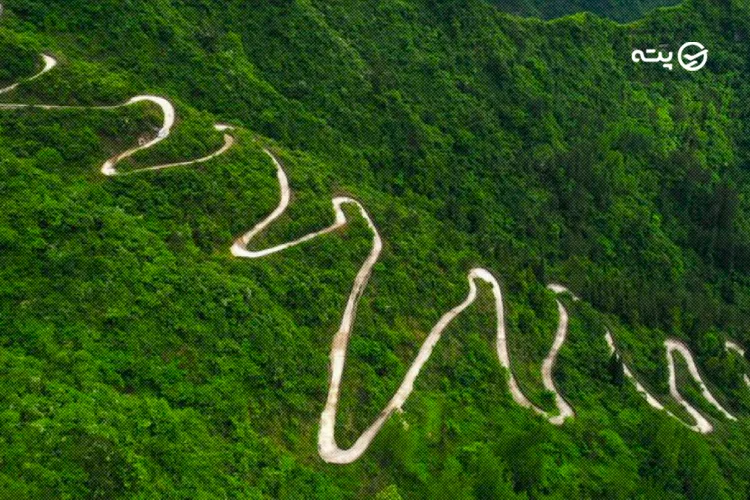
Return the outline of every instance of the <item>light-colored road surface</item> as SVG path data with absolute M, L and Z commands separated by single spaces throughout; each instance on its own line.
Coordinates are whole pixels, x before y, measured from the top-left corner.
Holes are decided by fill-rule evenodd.
M 637 391 L 642 394 L 648 403 L 657 410 L 665 411 L 673 416 L 669 411 L 665 409 L 661 403 L 652 395 L 648 392 L 644 386 L 637 380 L 632 372 L 623 361 L 623 369 L 625 376 L 631 380 L 635 386 Z M 605 337 L 611 353 L 612 354 L 616 353 L 616 348 L 613 337 L 609 331 L 606 331 Z
M 557 413 L 552 415 L 533 404 L 522 392 L 512 372 L 506 332 L 502 291 L 497 279 L 487 269 L 475 268 L 468 273 L 469 293 L 462 302 L 443 315 L 429 333 L 396 392 L 375 420 L 348 449 L 339 448 L 335 439 L 335 425 L 341 386 L 349 341 L 351 337 L 359 300 L 363 293 L 383 247 L 382 239 L 373 221 L 363 206 L 354 198 L 338 197 L 333 199 L 334 221 L 330 226 L 286 243 L 260 250 L 247 249 L 248 244 L 284 213 L 290 203 L 291 191 L 287 176 L 280 161 L 270 150 L 263 149 L 275 165 L 281 193 L 279 204 L 274 211 L 251 230 L 237 239 L 230 250 L 235 257 L 255 259 L 277 253 L 339 229 L 349 223 L 343 205 L 355 206 L 373 234 L 371 250 L 355 277 L 338 330 L 333 339 L 330 354 L 330 375 L 328 395 L 321 415 L 318 442 L 320 456 L 327 462 L 344 464 L 354 462 L 364 453 L 389 417 L 396 411 L 400 411 L 413 390 L 415 381 L 443 333 L 453 320 L 476 300 L 479 281 L 489 285 L 495 301 L 496 319 L 496 346 L 499 363 L 508 371 L 508 385 L 513 399 L 516 403 L 545 417 L 553 424 L 560 425 L 568 418 L 574 416 L 574 411 L 561 395 L 554 383 L 553 372 L 559 352 L 567 337 L 569 319 L 565 306 L 557 299 L 559 322 L 551 350 L 542 365 L 542 379 L 545 389 L 554 393 Z M 169 137 L 175 122 L 175 108 L 166 98 L 143 94 L 118 105 L 93 107 L 15 104 L 0 104 L 0 109 L 17 109 L 33 107 L 40 109 L 113 109 L 141 102 L 150 102 L 160 107 L 164 120 L 155 138 L 106 160 L 101 169 L 102 174 L 109 176 L 122 175 L 115 169 L 118 163 L 139 151 L 152 147 Z M 670 393 L 697 422 L 691 429 L 704 433 L 713 429 L 710 422 L 681 397 L 676 384 L 674 353 L 678 352 L 686 361 L 690 375 L 698 383 L 705 398 L 729 419 L 735 420 L 709 392 L 687 347 L 679 341 L 670 339 L 665 342 L 669 372 Z M 208 161 L 228 151 L 234 144 L 234 137 L 227 132 L 233 128 L 229 125 L 217 124 L 215 129 L 224 133 L 224 145 L 214 153 L 198 159 L 142 168 L 128 174 L 191 165 Z M 638 382 L 628 367 L 624 365 L 624 372 L 651 406 L 674 416 Z M 580 300 L 561 284 L 552 283 L 547 287 L 557 294 L 570 293 L 573 300 Z M 32 80 L 54 68 L 56 61 L 49 56 L 44 56 L 45 70 L 25 81 Z M 607 331 L 606 339 L 612 353 L 617 351 L 612 335 Z M 743 350 L 735 343 L 727 342 L 726 348 L 744 354 Z M 17 84 L 0 91 L 6 92 L 15 88 Z M 746 382 L 750 385 L 750 379 L 745 375 Z
M 559 322 L 557 331 L 554 339 L 552 348 L 542 364 L 542 374 L 543 384 L 546 390 L 555 394 L 555 403 L 558 410 L 558 415 L 550 418 L 550 422 L 557 425 L 562 424 L 565 419 L 575 416 L 572 408 L 564 399 L 556 387 L 553 378 L 553 370 L 560 350 L 566 339 L 569 319 L 567 311 L 560 301 L 556 301 L 559 315 Z M 556 293 L 563 293 L 568 291 L 566 288 L 553 285 L 548 287 Z
M 563 285 L 556 283 L 551 283 L 547 285 L 547 288 L 557 294 L 570 294 L 574 301 L 579 301 L 580 299 L 567 288 Z
M 151 171 L 167 169 L 175 167 L 188 166 L 206 162 L 226 153 L 235 144 L 235 140 L 233 136 L 229 134 L 224 134 L 224 143 L 220 149 L 204 157 L 192 160 L 146 167 L 130 172 L 122 173 L 116 172 L 113 174 L 104 174 L 107 175 L 125 175 L 138 173 L 146 171 Z
M 161 127 L 154 138 L 142 144 L 129 149 L 107 160 L 101 167 L 101 172 L 106 176 L 124 175 L 116 170 L 116 165 L 123 160 L 142 150 L 153 147 L 168 137 L 175 122 L 176 114 L 174 107 L 170 101 L 162 97 L 151 95 L 142 95 L 131 98 L 124 103 L 116 105 L 94 106 L 50 105 L 38 105 L 11 103 L 0 103 L 0 109 L 20 109 L 31 108 L 47 110 L 111 110 L 144 102 L 149 102 L 158 106 L 162 110 L 163 119 Z M 193 165 L 211 160 L 227 152 L 234 144 L 234 139 L 230 134 L 224 133 L 224 145 L 214 153 L 198 159 L 147 167 L 131 172 L 126 172 L 128 174 L 146 171 L 159 170 L 176 167 Z M 215 130 L 225 132 L 231 130 L 232 126 L 221 124 L 215 124 Z
M 101 172 L 107 176 L 119 175 L 115 167 L 118 163 L 139 151 L 153 147 L 168 137 L 175 122 L 176 114 L 174 107 L 170 101 L 162 97 L 153 95 L 142 95 L 134 97 L 119 105 L 92 106 L 44 105 L 18 104 L 14 103 L 0 103 L 0 109 L 15 109 L 34 108 L 46 110 L 63 109 L 110 110 L 143 102 L 150 102 L 156 105 L 162 110 L 163 122 L 161 127 L 154 138 L 144 143 L 123 152 L 107 160 L 101 167 Z M 234 139 L 230 134 L 224 133 L 224 146 L 215 152 L 202 158 L 191 160 L 147 167 L 137 171 L 161 170 L 174 167 L 187 166 L 205 162 L 225 153 L 234 145 Z M 0 95 L 16 88 L 20 83 L 32 81 L 55 68 L 58 60 L 48 55 L 42 54 L 44 68 L 38 73 L 30 78 L 14 84 L 0 91 Z M 231 130 L 232 126 L 224 124 L 215 124 L 215 130 L 225 132 Z M 2 7 L 0 3 L 0 15 L 2 15 Z
M 126 106 L 137 103 L 146 101 L 151 102 L 157 105 L 161 108 L 163 115 L 163 123 L 155 138 L 141 145 L 132 148 L 111 158 L 104 163 L 101 169 L 102 173 L 107 176 L 113 176 L 118 174 L 115 168 L 117 164 L 124 159 L 129 157 L 139 151 L 147 149 L 152 147 L 165 139 L 170 135 L 171 129 L 175 121 L 175 111 L 173 105 L 168 100 L 161 97 L 148 95 L 143 95 L 132 98 L 120 106 Z
M 53 57 L 49 55 L 45 54 L 40 54 L 43 62 L 43 67 L 41 71 L 34 75 L 24 80 L 20 81 L 0 90 L 0 95 L 11 91 L 18 87 L 21 83 L 26 82 L 32 81 L 38 78 L 44 74 L 52 70 L 57 64 L 57 60 Z M 0 16 L 1 18 L 4 12 L 4 8 L 2 4 L 0 4 Z
M 0 103 L 0 109 L 20 109 L 33 108 L 45 110 L 110 110 L 142 102 L 151 102 L 159 106 L 163 114 L 163 123 L 155 138 L 139 146 L 132 148 L 109 159 L 102 165 L 101 172 L 105 175 L 110 176 L 117 175 L 115 168 L 116 164 L 126 158 L 131 156 L 138 151 L 152 147 L 168 137 L 175 120 L 175 111 L 173 106 L 168 100 L 161 97 L 149 95 L 135 96 L 123 104 L 104 106 L 80 106 L 58 105 L 38 105 L 11 103 Z
M 57 64 L 57 60 L 51 56 L 43 54 L 41 56 L 43 60 L 44 66 L 42 70 L 36 74 L 31 77 L 21 81 L 13 84 L 7 87 L 0 90 L 0 95 L 11 91 L 18 87 L 21 83 L 26 82 L 32 81 L 38 78 L 44 74 L 52 70 Z M 0 5 L 0 12 L 2 8 Z
M 727 340 L 725 346 L 727 350 L 734 351 L 744 358 L 745 354 L 745 350 L 738 344 L 732 341 Z M 744 380 L 747 386 L 750 387 L 750 376 L 744 374 Z
M 445 330 L 457 316 L 472 304 L 477 296 L 477 282 L 481 281 L 490 285 L 495 300 L 496 318 L 496 347 L 500 364 L 510 373 L 508 382 L 511 395 L 516 403 L 547 417 L 554 424 L 562 424 L 565 418 L 573 416 L 573 411 L 554 386 L 552 371 L 557 354 L 565 339 L 567 330 L 567 313 L 559 302 L 560 323 L 552 350 L 544 363 L 543 376 L 545 388 L 555 393 L 559 415 L 551 416 L 531 403 L 520 389 L 510 369 L 501 285 L 489 271 L 479 268 L 472 269 L 468 275 L 469 293 L 464 301 L 443 315 L 426 338 L 397 391 L 372 424 L 364 431 L 350 448 L 342 449 L 337 445 L 335 437 L 335 425 L 341 386 L 349 341 L 352 333 L 358 302 L 364 291 L 382 249 L 382 239 L 373 221 L 363 206 L 353 198 L 341 197 L 333 198 L 334 221 L 330 226 L 286 243 L 260 250 L 251 250 L 246 247 L 259 234 L 284 213 L 290 203 L 291 191 L 287 176 L 278 158 L 269 149 L 264 150 L 275 165 L 281 193 L 279 204 L 273 212 L 235 242 L 231 249 L 232 254 L 238 257 L 255 259 L 267 256 L 301 244 L 333 231 L 347 224 L 347 217 L 342 207 L 347 204 L 355 206 L 373 234 L 372 248 L 356 276 L 343 314 L 340 326 L 333 339 L 330 354 L 330 375 L 328 396 L 321 417 L 318 441 L 319 455 L 329 463 L 351 463 L 363 454 L 392 413 L 400 410 L 412 392 L 416 379 Z
M 699 386 L 703 397 L 715 407 L 727 418 L 731 420 L 736 420 L 736 418 L 724 409 L 718 402 L 710 392 L 706 386 L 695 363 L 691 353 L 687 346 L 681 341 L 674 339 L 666 339 L 665 344 L 669 366 L 669 381 L 670 393 L 674 399 L 678 401 L 696 420 L 700 432 L 705 433 L 711 432 L 713 429 L 712 425 L 693 407 L 682 397 L 677 388 L 676 379 L 676 372 L 674 360 L 674 353 L 678 352 L 686 362 L 688 369 L 690 375 Z
M 699 386 L 703 397 L 723 414 L 728 420 L 737 420 L 715 398 L 708 389 L 702 378 L 697 366 L 689 349 L 683 342 L 675 339 L 668 339 L 664 342 L 668 366 L 670 395 L 678 402 L 695 421 L 695 425 L 690 425 L 679 419 L 678 420 L 693 430 L 705 434 L 713 432 L 713 424 L 687 401 L 683 397 L 678 390 L 674 352 L 679 353 L 685 361 L 690 375 Z M 636 379 L 628 367 L 623 363 L 624 373 L 634 384 L 638 392 L 642 394 L 651 406 L 667 413 L 672 417 L 677 418 L 674 414 L 665 409 L 661 403 L 645 389 L 643 385 Z M 612 354 L 616 352 L 614 340 L 610 332 L 606 332 L 605 338 Z

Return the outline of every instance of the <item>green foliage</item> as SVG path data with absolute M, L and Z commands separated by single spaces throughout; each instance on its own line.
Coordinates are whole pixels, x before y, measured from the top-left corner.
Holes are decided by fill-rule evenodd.
M 529 16 L 536 16 L 548 19 L 562 16 L 582 11 L 588 11 L 623 22 L 632 21 L 641 17 L 650 10 L 658 7 L 669 6 L 679 4 L 680 0 L 537 0 L 490 0 L 502 10 L 518 15 Z
M 1 84 L 34 74 L 40 50 L 57 55 L 61 67 L 1 98 L 12 103 L 116 104 L 143 92 L 170 96 L 181 116 L 172 137 L 122 165 L 123 170 L 206 155 L 222 143 L 210 126 L 216 119 L 238 124 L 237 145 L 225 156 L 201 165 L 109 179 L 97 175 L 103 161 L 158 127 L 160 116 L 148 105 L 95 111 L 30 109 L 0 112 L 0 494 L 10 498 L 535 498 L 746 498 L 750 489 L 750 395 L 741 380 L 748 366 L 722 350 L 725 337 L 750 347 L 750 191 L 750 87 L 747 68 L 750 16 L 744 3 L 695 0 L 624 27 L 587 14 L 546 22 L 508 17 L 484 1 L 380 0 L 247 2 L 238 0 L 147 1 L 14 0 L 0 21 Z M 360 462 L 344 467 L 325 465 L 317 456 L 315 437 L 328 382 L 328 348 L 355 275 L 370 247 L 370 231 L 354 212 L 349 227 L 258 262 L 230 258 L 231 242 L 277 206 L 278 187 L 273 166 L 258 144 L 277 150 L 289 174 L 295 197 L 288 213 L 256 243 L 273 244 L 331 224 L 331 195 L 353 194 L 367 207 L 387 243 L 359 309 L 344 380 L 337 434 L 343 447 L 354 440 L 388 402 L 432 324 L 467 295 L 466 271 L 477 264 L 492 269 L 503 282 L 513 370 L 535 404 L 551 407 L 538 370 L 557 327 L 556 304 L 543 285 L 552 279 L 568 284 L 583 301 L 562 298 L 571 315 L 569 336 L 555 367 L 555 382 L 576 411 L 576 418 L 557 429 L 512 402 L 494 349 L 494 305 L 487 292 L 444 333 L 402 414 L 392 417 Z M 610 356 L 602 335 L 611 328 L 625 361 L 674 414 L 688 419 L 668 396 L 663 338 L 674 335 L 688 341 L 715 394 L 741 417 L 738 423 L 716 420 L 716 435 L 698 436 L 648 405 L 622 377 L 622 361 Z M 709 66 L 695 75 L 632 65 L 631 49 L 688 37 L 711 41 Z M 698 405 L 705 405 L 686 379 L 683 392 Z
M 613 384 L 618 387 L 622 387 L 625 383 L 625 379 L 624 366 L 621 358 L 617 353 L 613 353 L 610 358 L 609 365 L 609 371 L 611 378 Z
M 0 27 L 0 60 L 4 61 L 0 69 L 0 89 L 25 77 L 32 76 L 38 61 L 39 57 L 33 46 L 28 45 L 29 40 L 19 36 L 14 33 Z

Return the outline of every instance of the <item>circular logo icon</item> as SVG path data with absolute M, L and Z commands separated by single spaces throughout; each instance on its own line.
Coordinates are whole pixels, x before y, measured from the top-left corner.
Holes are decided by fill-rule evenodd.
M 693 72 L 702 69 L 708 61 L 708 51 L 701 43 L 695 42 L 687 42 L 680 47 L 678 54 L 678 59 L 679 63 L 685 70 Z

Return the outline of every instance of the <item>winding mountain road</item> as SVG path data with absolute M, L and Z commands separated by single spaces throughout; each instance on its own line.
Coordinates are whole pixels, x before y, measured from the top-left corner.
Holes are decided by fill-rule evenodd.
M 346 449 L 339 448 L 335 438 L 336 417 L 347 353 L 359 302 L 383 248 L 382 239 L 373 220 L 360 202 L 350 197 L 332 198 L 334 220 L 329 226 L 291 241 L 260 250 L 249 249 L 248 245 L 286 211 L 291 199 L 291 191 L 288 179 L 281 162 L 269 149 L 263 149 L 275 166 L 280 189 L 280 203 L 268 216 L 236 240 L 230 250 L 235 257 L 253 259 L 266 257 L 335 231 L 349 223 L 343 207 L 348 204 L 356 208 L 367 224 L 372 234 L 372 247 L 355 278 L 337 331 L 333 338 L 329 356 L 330 372 L 328 395 L 320 419 L 318 438 L 319 455 L 327 462 L 341 464 L 354 462 L 364 453 L 389 417 L 396 411 L 400 411 L 414 389 L 414 383 L 446 328 L 477 299 L 479 282 L 489 285 L 494 299 L 496 319 L 496 350 L 500 365 L 508 371 L 508 385 L 512 398 L 518 405 L 532 410 L 557 425 L 574 416 L 574 410 L 555 386 L 553 374 L 557 358 L 567 336 L 569 319 L 567 311 L 560 300 L 556 300 L 559 320 L 552 347 L 541 368 L 543 387 L 555 395 L 556 414 L 551 414 L 534 405 L 522 392 L 512 371 L 508 346 L 503 297 L 500 284 L 489 270 L 481 268 L 470 269 L 467 277 L 469 289 L 465 299 L 442 316 L 425 339 L 396 392 L 371 425 L 360 435 L 352 446 Z M 102 165 L 101 171 L 104 176 L 126 175 L 117 171 L 117 164 L 139 151 L 153 147 L 168 137 L 175 123 L 175 108 L 169 100 L 155 95 L 140 95 L 118 105 L 86 107 L 76 106 L 13 104 L 0 104 L 0 109 L 20 109 L 24 108 L 109 110 L 148 101 L 160 107 L 163 115 L 162 125 L 153 139 L 113 156 Z M 736 420 L 716 400 L 706 387 L 687 347 L 679 341 L 670 339 L 665 342 L 669 372 L 670 393 L 697 422 L 691 429 L 704 433 L 713 429 L 709 421 L 683 399 L 676 387 L 674 352 L 678 353 L 686 360 L 690 374 L 700 386 L 703 396 L 729 419 Z M 236 143 L 229 125 L 216 124 L 216 130 L 224 133 L 224 144 L 219 150 L 202 158 L 141 168 L 127 174 L 193 165 L 211 160 L 227 152 Z M 624 372 L 651 406 L 674 416 L 638 382 L 628 367 L 624 365 Z M 57 63 L 51 56 L 44 56 L 45 67 L 41 72 L 25 81 L 30 81 L 53 69 Z M 556 294 L 570 294 L 574 301 L 580 300 L 562 285 L 553 283 L 547 287 Z M 617 351 L 612 335 L 607 331 L 606 339 L 612 353 Z M 739 345 L 727 342 L 727 348 L 744 354 Z M 17 87 L 18 83 L 0 92 L 4 93 Z M 747 375 L 744 380 L 750 385 Z
M 47 110 L 112 110 L 131 105 L 144 102 L 149 102 L 156 105 L 161 109 L 163 118 L 161 127 L 154 138 L 140 145 L 136 146 L 116 155 L 105 162 L 100 169 L 102 174 L 106 176 L 124 175 L 146 171 L 159 170 L 176 167 L 193 165 L 211 160 L 227 152 L 235 143 L 234 137 L 227 133 L 224 134 L 224 145 L 218 150 L 204 157 L 192 160 L 145 167 L 131 172 L 121 173 L 116 170 L 116 164 L 138 152 L 152 147 L 169 137 L 172 128 L 175 122 L 176 115 L 174 107 L 171 102 L 162 97 L 151 95 L 141 95 L 132 98 L 124 103 L 116 105 L 90 106 L 60 105 L 40 105 L 9 103 L 0 103 L 0 110 L 23 109 L 31 108 Z M 232 129 L 230 125 L 217 124 L 213 127 L 218 131 L 228 131 Z
M 665 409 L 663 405 L 652 395 L 646 389 L 636 378 L 632 372 L 623 361 L 623 370 L 626 377 L 632 381 L 637 391 L 642 394 L 648 403 L 653 407 L 658 410 L 667 412 L 670 415 L 674 417 L 672 413 Z M 608 330 L 605 335 L 605 338 L 611 354 L 615 354 L 617 352 L 615 343 L 611 334 Z
M 559 318 L 560 318 L 557 331 L 554 339 L 552 348 L 542 364 L 542 378 L 544 388 L 555 395 L 555 403 L 558 410 L 558 415 L 549 418 L 550 422 L 557 425 L 561 425 L 565 419 L 575 416 L 572 407 L 565 400 L 557 389 L 553 379 L 553 370 L 560 350 L 566 339 L 567 335 L 569 318 L 567 311 L 558 299 L 557 303 Z M 562 293 L 549 285 L 548 287 L 557 293 Z M 567 289 L 563 289 L 562 292 L 567 292 Z
M 638 392 L 642 394 L 650 405 L 658 410 L 665 412 L 693 430 L 700 433 L 705 434 L 712 432 L 714 428 L 710 421 L 704 416 L 682 396 L 678 389 L 674 353 L 680 354 L 685 361 L 690 375 L 699 386 L 703 397 L 729 420 L 736 421 L 737 419 L 724 408 L 709 391 L 704 381 L 689 349 L 683 342 L 675 339 L 667 339 L 664 343 L 668 367 L 668 380 L 671 397 L 680 404 L 695 421 L 694 425 L 687 424 L 670 412 L 652 395 L 646 389 L 636 378 L 628 367 L 623 363 L 623 369 L 625 374 L 634 384 Z M 616 353 L 616 347 L 611 333 L 607 330 L 605 337 L 611 353 Z M 738 345 L 732 343 L 737 349 L 741 350 Z M 728 343 L 726 347 L 730 348 Z
M 729 351 L 733 351 L 737 353 L 744 358 L 745 356 L 745 350 L 738 344 L 732 341 L 727 340 L 725 344 L 725 348 Z M 750 387 L 750 377 L 746 373 L 744 376 L 744 380 L 747 386 Z
M 21 83 L 28 82 L 32 81 L 38 78 L 44 74 L 52 70 L 57 64 L 57 60 L 53 57 L 45 54 L 41 54 L 43 62 L 43 69 L 36 74 L 24 80 L 15 83 L 11 85 L 0 90 L 0 94 L 7 93 L 17 88 Z M 1 5 L 0 10 L 1 12 Z
M 21 83 L 25 82 L 29 82 L 34 80 L 38 78 L 44 74 L 50 71 L 58 64 L 57 60 L 53 57 L 49 55 L 45 54 L 40 54 L 43 62 L 43 68 L 36 74 L 24 80 L 15 83 L 7 87 L 0 89 L 0 95 L 11 91 L 18 87 Z M 0 4 L 0 19 L 4 12 L 4 8 L 3 4 Z
M 429 333 L 396 392 L 375 420 L 348 449 L 339 448 L 335 438 L 335 425 L 341 385 L 347 353 L 357 309 L 358 302 L 364 291 L 383 247 L 382 239 L 372 219 L 361 203 L 350 197 L 338 197 L 333 199 L 334 221 L 330 226 L 286 243 L 260 250 L 247 249 L 248 244 L 286 211 L 291 198 L 291 191 L 287 176 L 279 159 L 269 149 L 263 149 L 275 165 L 280 188 L 280 202 L 273 212 L 235 242 L 230 251 L 236 257 L 255 259 L 274 254 L 332 232 L 348 223 L 343 206 L 349 204 L 355 206 L 366 222 L 373 235 L 371 250 L 356 276 L 337 332 L 334 336 L 330 353 L 330 375 L 328 396 L 321 416 L 318 443 L 320 456 L 327 462 L 340 464 L 353 462 L 364 453 L 385 422 L 395 411 L 399 411 L 413 391 L 414 383 L 444 331 L 456 317 L 473 303 L 477 296 L 477 280 L 490 285 L 495 300 L 496 318 L 496 348 L 500 363 L 509 373 L 508 383 L 511 394 L 516 403 L 547 417 L 553 424 L 560 425 L 565 419 L 574 415 L 573 411 L 557 390 L 552 379 L 552 371 L 556 357 L 566 337 L 568 319 L 564 307 L 558 302 L 560 314 L 560 323 L 552 350 L 543 365 L 543 380 L 545 388 L 555 393 L 559 415 L 551 416 L 530 402 L 520 389 L 511 370 L 507 341 L 501 285 L 487 269 L 474 268 L 468 273 L 469 293 L 464 301 L 443 315 Z
M 53 57 L 45 54 L 40 54 L 43 62 L 43 69 L 36 74 L 24 80 L 22 80 L 0 90 L 0 95 L 11 91 L 18 87 L 20 83 L 34 80 L 46 73 L 52 70 L 57 64 L 57 60 Z M 1 19 L 4 13 L 4 8 L 3 4 L 0 4 L 0 17 Z

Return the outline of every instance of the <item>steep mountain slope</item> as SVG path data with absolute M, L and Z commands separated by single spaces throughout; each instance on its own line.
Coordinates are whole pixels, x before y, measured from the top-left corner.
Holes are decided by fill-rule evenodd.
M 233 122 L 235 144 L 221 156 L 200 165 L 100 179 L 102 161 L 156 135 L 163 117 L 146 103 L 114 109 L 20 109 L 0 111 L 0 358 L 1 491 L 11 497 L 375 497 L 476 497 L 591 498 L 747 496 L 750 437 L 746 362 L 724 348 L 727 337 L 747 347 L 750 241 L 747 200 L 748 11 L 742 3 L 697 0 L 626 27 L 583 14 L 548 23 L 509 17 L 480 1 L 83 2 L 10 1 L 0 25 L 0 40 L 7 40 L 8 82 L 34 74 L 39 51 L 57 56 L 60 67 L 2 97 L 6 102 L 112 105 L 146 92 L 170 97 L 179 118 L 169 138 L 117 165 L 122 173 L 209 155 L 223 146 L 215 121 Z M 466 273 L 477 265 L 493 271 L 504 287 L 512 368 L 524 393 L 542 410 L 555 411 L 555 398 L 540 374 L 557 329 L 558 311 L 546 281 L 567 283 L 582 300 L 561 299 L 571 315 L 570 331 L 554 370 L 556 385 L 577 413 L 559 429 L 513 403 L 493 345 L 495 305 L 488 288 L 480 286 L 476 302 L 447 329 L 403 410 L 391 417 L 360 461 L 345 467 L 326 465 L 317 454 L 315 438 L 328 382 L 328 350 L 357 271 L 372 248 L 372 231 L 355 209 L 347 214 L 349 224 L 265 260 L 234 260 L 227 245 L 274 210 L 279 198 L 276 170 L 262 147 L 281 159 L 295 194 L 287 212 L 254 241 L 260 249 L 331 226 L 330 198 L 356 197 L 376 224 L 385 244 L 360 303 L 343 378 L 336 433 L 347 448 L 389 402 L 433 324 L 467 295 Z M 690 421 L 668 383 L 671 368 L 684 396 L 716 426 L 715 434 L 703 437 L 649 407 L 635 390 L 617 382 L 604 332 L 610 328 L 629 367 L 677 418 Z M 712 53 L 706 70 L 694 74 L 633 65 L 632 48 L 703 39 Z M 740 419 L 732 422 L 703 399 L 681 360 L 669 366 L 663 352 L 667 335 L 687 341 L 716 401 Z
M 681 0 L 536 0 L 492 0 L 493 3 L 506 12 L 524 16 L 534 16 L 549 19 L 584 11 L 590 12 L 622 22 L 632 21 L 638 19 L 657 7 L 672 6 L 678 4 Z

